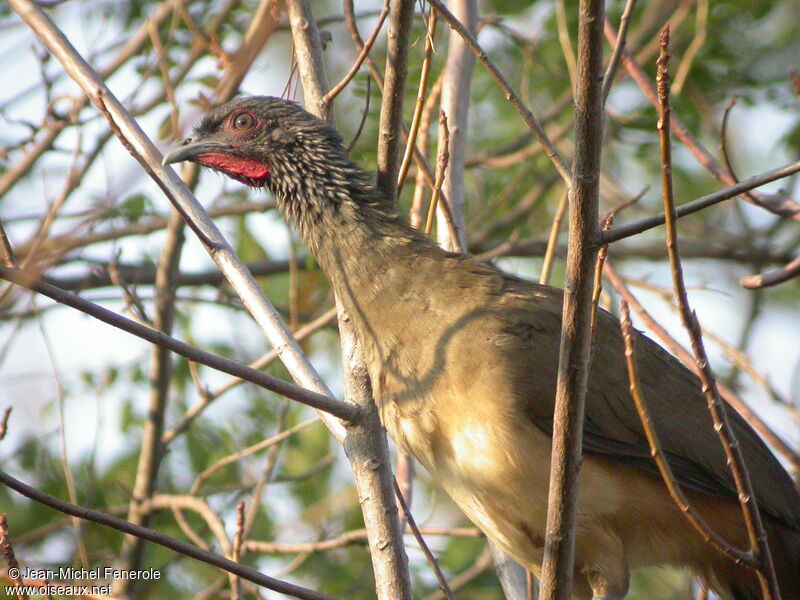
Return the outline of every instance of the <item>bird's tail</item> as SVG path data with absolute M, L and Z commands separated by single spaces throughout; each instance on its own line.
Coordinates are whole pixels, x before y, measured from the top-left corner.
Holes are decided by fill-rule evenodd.
M 771 522 L 765 523 L 771 552 L 782 600 L 800 600 L 800 530 L 793 529 Z M 753 572 L 746 568 L 738 567 L 729 562 L 723 576 L 717 570 L 717 579 L 725 582 L 724 587 L 727 587 L 734 600 L 758 600 L 762 598 L 759 582 Z

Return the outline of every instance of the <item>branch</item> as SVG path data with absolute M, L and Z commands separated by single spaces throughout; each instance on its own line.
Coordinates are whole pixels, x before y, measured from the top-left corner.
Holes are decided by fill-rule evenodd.
M 486 69 L 503 91 L 506 97 L 512 104 L 526 124 L 546 150 L 548 156 L 558 172 L 568 185 L 573 177 L 570 169 L 555 147 L 534 115 L 526 106 L 499 70 L 489 59 L 487 54 L 478 43 L 476 39 L 440 0 L 427 0 L 461 37 L 472 52 Z
M 305 389 L 261 372 L 234 361 L 198 349 L 156 330 L 136 322 L 49 284 L 40 282 L 30 282 L 23 272 L 0 267 L 0 277 L 28 289 L 42 294 L 60 303 L 78 310 L 147 341 L 166 348 L 190 360 L 254 383 L 264 388 L 340 418 L 347 421 L 356 421 L 359 417 L 359 408 L 351 404 L 339 401 L 309 389 Z
M 623 298 L 620 302 L 621 318 L 620 324 L 623 336 L 630 391 L 640 418 L 646 438 L 650 447 L 650 453 L 655 463 L 671 497 L 682 513 L 708 544 L 740 565 L 754 566 L 753 557 L 749 552 L 742 552 L 729 544 L 715 532 L 705 520 L 693 509 L 676 480 L 662 449 L 639 385 L 635 361 L 633 331 L 627 302 Z
M 9 573 L 13 570 L 18 574 L 12 579 L 20 588 L 24 583 L 20 575 L 19 565 L 14 552 L 10 539 L 6 514 L 0 512 L 0 554 L 7 566 Z M 18 600 L 27 600 L 28 597 L 24 591 L 17 591 Z
M 105 116 L 123 144 L 160 188 L 181 214 L 218 265 L 264 332 L 272 345 L 279 350 L 282 361 L 294 378 L 305 386 L 333 400 L 333 396 L 306 357 L 273 306 L 268 301 L 252 276 L 194 197 L 173 170 L 162 166 L 159 152 L 96 73 L 77 52 L 62 33 L 32 0 L 8 0 L 11 6 L 38 36 Z M 322 412 L 321 417 L 336 439 L 341 440 L 344 435 L 343 425 Z
M 737 490 L 763 595 L 765 600 L 780 599 L 780 594 L 769 548 L 750 479 L 740 448 L 729 422 L 725 405 L 720 397 L 703 343 L 701 329 L 695 313 L 691 310 L 683 276 L 678 247 L 672 183 L 672 166 L 670 136 L 669 72 L 668 67 L 669 24 L 661 33 L 661 50 L 657 65 L 657 79 L 659 107 L 658 129 L 661 148 L 662 178 L 664 211 L 667 216 L 666 225 L 666 244 L 671 267 L 674 290 L 682 322 L 689 335 L 698 368 L 704 394 L 717 432 L 725 452 Z
M 361 49 L 358 57 L 347 73 L 338 84 L 331 89 L 323 98 L 324 103 L 329 106 L 338 95 L 349 83 L 358 71 L 369 53 L 380 32 L 384 22 L 389 12 L 390 4 L 389 0 L 385 0 L 383 8 L 378 17 L 377 22 L 372 32 Z
M 731 175 L 688 130 L 677 118 L 671 118 L 670 125 L 672 132 L 690 151 L 697 160 L 703 166 L 717 179 L 726 185 L 731 186 L 736 183 Z M 773 213 L 800 221 L 800 205 L 787 197 L 772 198 L 755 194 L 745 194 L 744 199 Z M 641 68 L 627 51 L 623 53 L 623 63 L 630 75 L 643 91 L 653 106 L 658 110 L 659 102 L 656 91 Z M 605 27 L 606 36 L 611 43 L 615 43 L 616 35 L 607 21 Z
M 396 479 L 394 481 L 394 490 L 410 529 L 421 549 L 426 559 L 434 572 L 440 587 L 443 593 L 448 600 L 455 600 L 453 593 L 449 586 L 447 581 L 439 566 L 437 561 L 424 539 L 406 502 L 399 485 Z
M 784 282 L 796 277 L 800 276 L 800 255 L 782 268 L 765 273 L 744 277 L 740 279 L 741 285 L 748 289 L 758 289 L 773 286 Z
M 613 50 L 606 70 L 603 79 L 603 90 L 602 88 L 603 104 L 605 105 L 613 83 L 619 63 L 625 48 L 631 17 L 636 1 L 637 0 L 627 0 L 621 16 L 619 28 Z
M 431 9 L 429 12 L 420 77 L 412 121 L 409 131 L 403 156 L 399 170 L 397 184 L 397 193 L 399 197 L 404 184 L 417 142 L 417 136 L 420 130 L 427 91 L 428 80 L 430 71 L 433 48 L 433 42 L 436 30 L 436 12 Z M 420 149 L 424 154 L 424 143 Z M 422 134 L 426 137 L 427 133 Z
M 578 476 L 581 457 L 585 400 L 590 359 L 590 326 L 594 267 L 599 235 L 598 226 L 599 178 L 603 125 L 602 82 L 598 75 L 602 70 L 602 42 L 603 0 L 581 0 L 579 11 L 578 62 L 575 103 L 576 118 L 575 155 L 573 163 L 569 202 L 569 240 L 561 342 L 559 358 L 545 545 L 541 581 L 541 596 L 543 600 L 567 600 L 571 595 L 577 513 Z
M 475 60 L 467 45 L 455 29 L 451 27 L 449 35 L 447 58 L 442 75 L 443 83 L 441 101 L 441 109 L 446 116 L 449 127 L 449 158 L 444 173 L 443 191 L 458 235 L 455 239 L 446 227 L 439 227 L 437 231 L 439 244 L 448 251 L 463 250 L 466 246 L 466 239 L 464 223 L 464 172 L 470 98 L 470 86 Z M 478 11 L 476 0 L 454 0 L 449 3 L 453 10 L 453 15 L 473 38 L 476 32 Z M 440 145 L 445 131 L 440 130 Z M 444 215 L 439 218 L 440 224 L 444 224 Z
M 687 203 L 675 209 L 676 218 L 683 217 L 719 203 L 725 200 L 733 198 L 753 189 L 774 181 L 787 177 L 800 171 L 800 161 L 749 178 L 717 192 L 712 193 Z M 601 234 L 600 243 L 605 244 L 614 242 L 637 234 L 664 224 L 666 220 L 665 213 L 647 217 L 633 223 L 615 227 Z
M 400 132 L 403 128 L 403 99 L 407 76 L 408 51 L 409 39 L 413 22 L 415 0 L 396 0 L 392 4 L 388 34 L 387 57 L 379 124 L 379 135 L 377 151 L 377 186 L 391 203 L 395 203 L 397 196 L 396 182 L 399 168 Z
M 112 528 L 121 532 L 136 536 L 231 573 L 268 589 L 306 600 L 334 600 L 331 596 L 267 576 L 255 570 L 160 533 L 153 530 L 131 524 L 124 520 L 102 512 L 71 504 L 40 491 L 18 480 L 0 470 L 0 482 L 22 495 L 65 514 Z
M 382 427 L 374 399 L 366 365 L 352 325 L 337 300 L 342 360 L 345 376 L 345 395 L 349 401 L 360 409 L 359 423 L 350 425 L 343 443 L 353 474 L 368 537 L 377 595 L 380 600 L 411 600 L 412 593 L 410 576 L 392 486 L 391 465 L 385 431 Z M 327 88 L 321 52 L 298 52 L 298 57 L 305 97 L 314 100 L 309 110 L 320 118 L 333 122 L 333 115 L 325 99 Z M 318 38 L 315 20 L 306 0 L 288 0 L 291 13 L 303 10 L 304 37 Z M 393 57 L 404 72 L 396 75 L 395 86 L 400 85 L 400 102 L 405 75 L 406 41 L 400 40 L 394 50 L 402 55 Z M 397 36 L 397 15 L 393 15 L 389 30 L 390 42 L 390 61 L 393 55 L 391 38 L 393 30 Z M 395 172 L 390 178 L 392 190 L 396 173 L 396 149 L 393 164 Z M 387 74 L 387 86 L 384 91 L 393 89 L 388 82 L 391 78 Z M 410 7 L 413 18 L 413 2 L 404 0 Z M 303 61 L 315 61 L 314 65 L 303 65 Z
M 309 0 L 287 0 L 286 4 L 288 11 L 295 54 L 303 87 L 305 109 L 333 125 L 333 115 L 326 94 L 328 87 L 327 76 L 325 68 L 322 44 L 318 29 L 316 25 Z

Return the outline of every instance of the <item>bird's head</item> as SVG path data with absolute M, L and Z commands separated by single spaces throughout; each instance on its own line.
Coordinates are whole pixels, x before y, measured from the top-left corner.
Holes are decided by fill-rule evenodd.
M 321 162 L 329 166 L 346 159 L 341 137 L 334 129 L 301 108 L 296 103 L 276 97 L 255 96 L 238 98 L 212 108 L 194 129 L 194 133 L 179 146 L 165 154 L 163 165 L 184 161 L 191 161 L 221 172 L 252 187 L 267 187 L 274 191 L 296 192 L 306 178 L 321 175 Z

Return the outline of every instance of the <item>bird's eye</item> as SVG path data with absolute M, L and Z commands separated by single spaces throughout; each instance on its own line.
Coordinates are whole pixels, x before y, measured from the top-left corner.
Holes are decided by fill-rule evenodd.
M 241 112 L 234 116 L 232 122 L 233 128 L 238 131 L 243 132 L 248 131 L 254 127 L 256 123 L 255 117 L 250 112 Z

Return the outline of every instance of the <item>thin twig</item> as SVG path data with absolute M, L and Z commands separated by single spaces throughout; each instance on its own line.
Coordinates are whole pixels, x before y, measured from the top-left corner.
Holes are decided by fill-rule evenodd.
M 433 221 L 438 207 L 441 187 L 444 179 L 446 167 L 449 160 L 449 141 L 450 139 L 447 121 L 447 117 L 443 111 L 440 111 L 439 122 L 442 133 L 441 136 L 442 143 L 437 160 L 437 165 L 435 182 L 428 210 L 424 231 L 425 236 L 429 236 L 432 230 Z
M 741 285 L 746 288 L 753 290 L 776 285 L 800 276 L 800 255 L 782 268 L 764 273 L 743 277 L 739 280 Z
M 443 81 L 439 76 L 423 106 L 414 156 L 427 156 L 428 143 L 430 136 L 430 125 L 433 119 L 441 97 L 441 92 Z M 427 179 L 424 170 L 418 168 L 415 177 L 415 187 L 409 215 L 409 220 L 412 226 L 419 230 L 423 230 L 426 214 L 425 192 Z
M 691 310 L 683 276 L 678 246 L 672 183 L 672 167 L 670 134 L 669 73 L 668 68 L 669 24 L 662 29 L 659 59 L 657 63 L 657 90 L 659 102 L 659 114 L 658 127 L 661 150 L 662 176 L 662 194 L 666 219 L 666 245 L 670 263 L 675 294 L 682 322 L 690 337 L 705 397 L 735 482 L 763 595 L 765 600 L 780 599 L 780 594 L 770 552 L 749 475 L 738 443 L 729 422 L 725 405 L 719 396 L 714 375 L 704 348 L 700 326 L 695 313 Z
M 555 258 L 556 248 L 563 216 L 567 207 L 569 191 L 565 190 L 562 195 L 553 218 L 551 226 L 546 249 L 543 260 L 542 267 L 538 283 L 547 285 L 550 281 L 550 277 Z
M 236 529 L 232 548 L 231 557 L 233 561 L 238 562 L 242 548 L 242 544 L 245 531 L 245 502 L 241 501 L 237 504 L 236 511 Z M 238 576 L 233 575 L 231 586 L 231 600 L 241 600 L 241 583 Z
M 147 528 L 133 525 L 124 520 L 105 513 L 65 502 L 55 497 L 40 491 L 20 481 L 0 470 L 0 483 L 37 502 L 50 507 L 60 512 L 109 527 L 127 534 L 139 536 L 151 542 L 234 574 L 265 588 L 306 600 L 332 600 L 331 596 L 267 576 L 255 570 L 235 562 Z
M 508 99 L 520 115 L 526 124 L 545 148 L 546 152 L 552 163 L 567 184 L 571 184 L 572 172 L 532 112 L 528 109 L 502 74 L 489 59 L 487 54 L 478 43 L 476 39 L 440 0 L 427 0 L 464 40 L 469 48 L 501 88 Z
M 396 479 L 394 479 L 394 487 L 395 493 L 408 524 L 409 528 L 420 546 L 423 553 L 434 572 L 440 587 L 445 596 L 449 600 L 455 600 L 452 592 L 438 564 L 438 562 L 425 541 L 419 529 L 416 524 L 415 520 L 408 507 Z
M 662 449 L 639 385 L 635 359 L 633 332 L 628 304 L 623 298 L 620 302 L 621 316 L 621 328 L 623 336 L 630 391 L 640 418 L 646 438 L 650 447 L 650 454 L 656 465 L 670 495 L 681 512 L 707 543 L 739 565 L 753 566 L 753 556 L 749 553 L 736 549 L 719 536 L 691 505 L 676 480 Z
M 384 5 L 380 13 L 376 24 L 371 34 L 367 39 L 356 60 L 348 72 L 337 85 L 332 88 L 322 99 L 329 106 L 336 97 L 350 82 L 362 65 L 378 36 L 385 20 L 389 12 L 390 0 L 385 0 Z
M 632 13 L 637 0 L 627 0 L 620 19 L 620 23 L 612 53 L 603 78 L 603 90 L 602 88 L 603 104 L 605 105 L 615 77 L 622 54 L 625 49 L 630 22 Z
M 429 14 L 419 83 L 412 120 L 397 180 L 397 195 L 400 196 L 412 160 L 423 113 L 427 91 L 428 77 L 430 72 L 432 52 L 437 20 L 435 11 L 431 9 Z
M 190 489 L 190 494 L 195 495 L 199 494 L 203 482 L 220 469 L 241 459 L 254 453 L 273 446 L 280 443 L 284 440 L 318 422 L 318 419 L 312 418 L 290 428 L 282 431 L 249 447 L 229 455 L 219 460 L 200 473 L 196 478 Z
M 16 572 L 16 576 L 12 577 L 13 581 L 17 584 L 18 588 L 16 593 L 18 600 L 27 600 L 28 596 L 22 588 L 24 584 L 23 580 L 20 574 L 19 564 L 16 558 L 10 538 L 6 513 L 0 513 L 0 554 L 7 566 L 9 574 Z
M 707 33 L 707 25 L 709 13 L 709 0 L 698 0 L 696 10 L 695 29 L 694 36 L 689 46 L 684 53 L 683 58 L 676 73 L 672 86 L 672 93 L 676 95 L 680 94 L 683 88 L 696 55 L 705 42 Z
M 357 407 L 284 381 L 238 363 L 193 347 L 163 333 L 152 329 L 51 285 L 41 282 L 30 282 L 24 273 L 0 267 L 0 277 L 26 288 L 49 297 L 62 304 L 69 306 L 152 343 L 161 345 L 188 359 L 251 382 L 279 394 L 303 403 L 347 421 L 357 420 L 360 411 Z
M 9 268 L 16 268 L 18 265 L 13 248 L 8 237 L 5 228 L 0 220 L 0 251 L 2 251 L 2 257 L 0 257 L 2 261 L 2 265 Z
M 593 344 L 597 320 L 599 302 L 602 291 L 602 274 L 608 250 L 608 245 L 603 245 L 598 251 L 594 274 L 594 284 L 592 298 L 591 320 L 590 329 L 590 335 Z M 606 231 L 611 227 L 614 217 L 613 211 L 605 216 L 602 230 Z
M 4 439 L 7 433 L 8 429 L 8 424 L 11 413 L 13 408 L 12 406 L 7 406 L 4 411 L 2 417 L 0 417 L 0 442 Z

